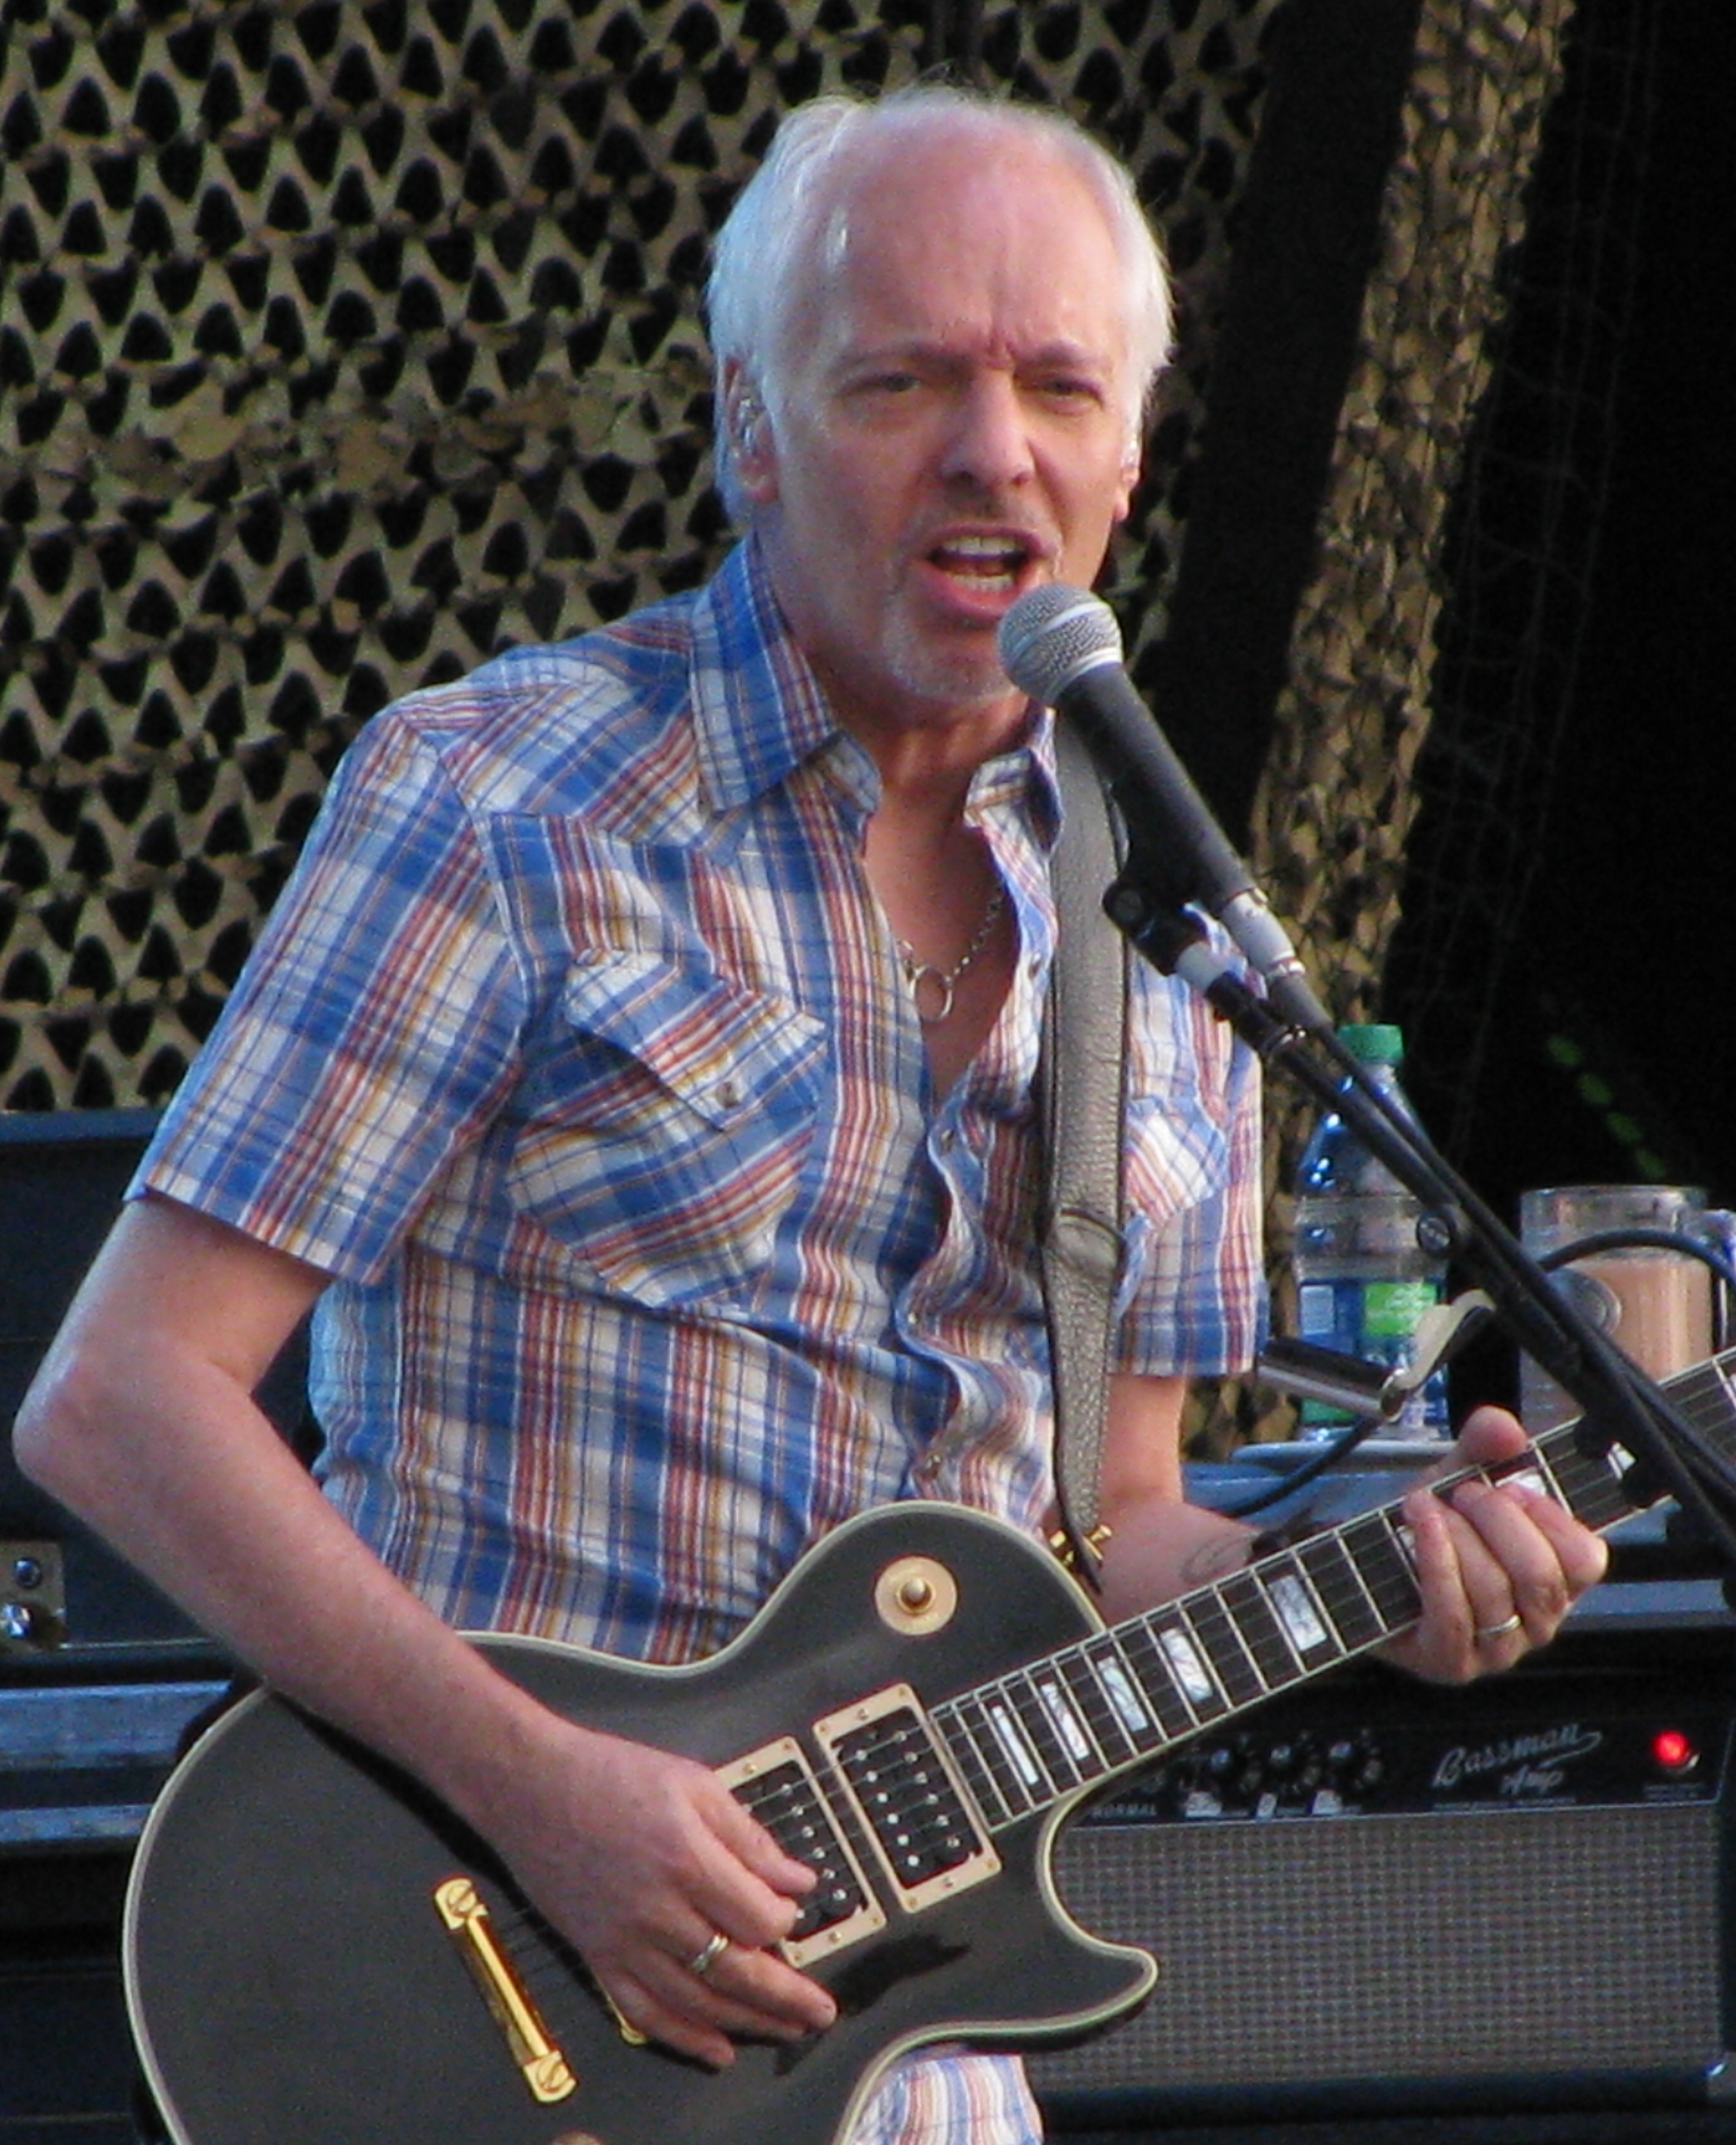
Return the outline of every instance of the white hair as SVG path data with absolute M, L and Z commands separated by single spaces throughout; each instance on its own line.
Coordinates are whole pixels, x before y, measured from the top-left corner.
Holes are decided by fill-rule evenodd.
M 759 401 L 775 416 L 783 407 L 788 326 L 803 277 L 823 237 L 819 216 L 829 201 L 825 182 L 849 149 L 896 131 L 968 130 L 1018 137 L 1063 157 L 1088 185 L 1099 203 L 1122 265 L 1130 360 L 1127 420 L 1130 455 L 1137 452 L 1152 391 L 1170 353 L 1173 321 L 1171 288 L 1164 256 L 1125 167 L 1063 114 L 953 87 L 922 84 L 871 102 L 828 95 L 794 108 L 781 122 L 764 162 L 737 200 L 717 239 L 707 296 L 714 374 L 716 475 L 726 506 L 739 522 L 750 512 L 737 468 L 736 442 L 724 386 L 731 368 L 739 372 Z

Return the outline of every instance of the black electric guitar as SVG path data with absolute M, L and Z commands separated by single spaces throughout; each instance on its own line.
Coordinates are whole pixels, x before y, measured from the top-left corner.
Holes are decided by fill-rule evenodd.
M 127 2000 L 145 2071 L 175 2145 L 833 2145 L 897 2055 L 939 2041 L 1016 2047 L 1076 2037 L 1132 2009 L 1156 1982 L 1151 1958 L 1081 1931 L 1056 1898 L 1050 1860 L 1058 1825 L 1096 1790 L 1244 1709 L 1371 1648 L 1415 1620 L 1419 1593 L 1398 1505 L 1374 1511 L 1111 1630 L 1048 1553 L 999 1523 L 954 1507 L 909 1503 L 869 1512 L 821 1541 L 726 1650 L 691 1669 L 643 1669 L 571 1647 L 490 1635 L 476 1640 L 498 1668 L 564 1715 L 709 1762 L 784 1846 L 820 1873 L 787 1952 L 836 1996 L 838 2024 L 795 2048 L 752 2044 L 721 2074 L 624 2036 L 576 1955 L 529 1912 L 485 1847 L 417 1786 L 269 1692 L 246 1699 L 209 1729 L 172 1777 L 142 1835 L 127 1908 Z M 1599 1456 L 1569 1426 L 1544 1435 L 1515 1469 L 1599 1530 L 1639 1508 L 1624 1455 Z M 1736 1350 L 1672 1381 L 1678 1404 L 1710 1430 L 1729 1421 Z

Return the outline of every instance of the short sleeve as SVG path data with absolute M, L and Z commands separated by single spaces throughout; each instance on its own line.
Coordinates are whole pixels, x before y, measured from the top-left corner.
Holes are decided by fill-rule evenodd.
M 437 754 L 395 710 L 371 722 L 341 764 L 300 861 L 212 1033 L 179 1090 L 132 1187 L 175 1198 L 346 1281 L 376 1278 L 452 1156 L 472 1138 L 514 1077 L 525 997 L 470 820 Z
M 1149 1375 L 1210 1375 L 1247 1368 L 1264 1338 L 1266 1307 L 1261 1246 L 1262 1178 L 1261 1077 L 1256 1057 L 1186 985 L 1149 971 L 1137 974 L 1129 1043 L 1124 1178 L 1126 1231 L 1118 1368 Z

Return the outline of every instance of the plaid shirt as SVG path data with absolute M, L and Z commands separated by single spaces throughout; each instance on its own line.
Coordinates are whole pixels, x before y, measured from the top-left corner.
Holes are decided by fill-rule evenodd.
M 913 1495 L 955 1499 L 1037 1529 L 1052 1493 L 1047 1346 L 1034 1250 L 1034 1068 L 1055 926 L 1047 863 L 1059 819 L 1048 725 L 977 773 L 967 808 L 1003 877 L 1022 949 L 1003 1013 L 977 1060 L 949 1094 L 936 1094 L 891 930 L 862 868 L 878 779 L 786 633 L 750 540 L 709 588 L 570 644 L 511 652 L 458 684 L 415 694 L 371 721 L 336 779 L 319 824 L 209 1045 L 184 1083 L 139 1180 L 333 1275 L 316 1318 L 313 1401 L 326 1435 L 326 1491 L 383 1558 L 454 1623 L 564 1638 L 659 1661 L 704 1655 L 737 1630 L 807 1544 L 864 1506 Z M 1259 1321 L 1257 1082 L 1245 1055 L 1187 990 L 1141 968 L 1129 1081 L 1122 1366 L 1157 1374 L 1235 1368 L 1251 1357 Z M 944 2127 L 938 2104 L 906 2137 L 1020 2134 Z

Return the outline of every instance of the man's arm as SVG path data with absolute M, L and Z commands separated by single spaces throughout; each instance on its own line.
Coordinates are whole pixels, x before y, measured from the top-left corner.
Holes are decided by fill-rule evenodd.
M 1516 1484 L 1461 1486 L 1447 1501 L 1420 1486 L 1405 1500 L 1421 1589 L 1422 1615 L 1415 1628 L 1383 1650 L 1385 1657 L 1434 1681 L 1461 1682 L 1549 1641 L 1575 1600 L 1602 1575 L 1608 1562 L 1605 1545 L 1551 1500 Z M 1186 1502 L 1179 1449 L 1184 1380 L 1121 1375 L 1112 1381 L 1101 1501 L 1112 1535 L 1105 1552 L 1102 1609 L 1112 1621 L 1224 1575 L 1246 1562 L 1251 1527 Z M 1490 1466 L 1525 1449 L 1525 1432 L 1505 1411 L 1481 1408 L 1467 1421 L 1448 1465 Z M 1504 1627 L 1515 1614 L 1520 1623 L 1496 1640 L 1478 1636 Z
M 766 1948 L 788 1929 L 809 1880 L 704 1767 L 564 1721 L 516 1688 L 386 1569 L 318 1491 L 251 1397 L 279 1348 L 326 1284 L 319 1272 L 175 1203 L 152 1198 L 128 1207 L 90 1275 L 19 1414 L 14 1439 L 21 1466 L 102 1531 L 213 1635 L 286 1694 L 414 1773 L 499 1849 L 541 1909 L 582 1948 L 603 1987 L 635 2027 L 704 2062 L 730 2061 L 729 2033 L 794 2035 L 830 2023 L 830 1998 Z M 704 1978 L 689 1968 L 716 1931 L 732 1945 Z

